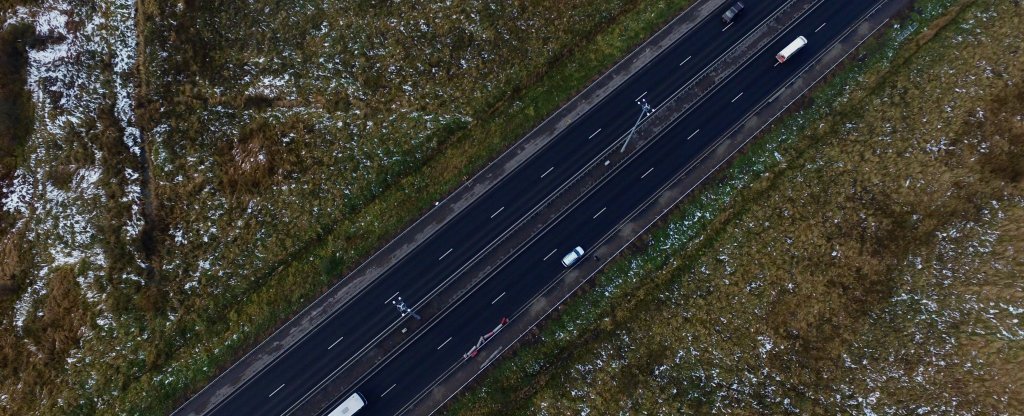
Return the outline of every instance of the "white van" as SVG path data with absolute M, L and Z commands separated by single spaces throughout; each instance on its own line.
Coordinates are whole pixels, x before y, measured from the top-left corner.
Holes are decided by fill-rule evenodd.
M 579 258 L 583 256 L 584 251 L 581 247 L 577 246 L 570 252 L 563 257 L 562 262 L 563 266 L 569 267 L 575 263 Z
M 808 42 L 806 38 L 802 36 L 799 36 L 775 56 L 779 63 L 783 63 L 793 54 L 805 46 Z
M 355 414 L 359 410 L 366 405 L 366 400 L 359 392 L 355 392 L 344 401 L 329 414 L 329 416 L 346 416 Z

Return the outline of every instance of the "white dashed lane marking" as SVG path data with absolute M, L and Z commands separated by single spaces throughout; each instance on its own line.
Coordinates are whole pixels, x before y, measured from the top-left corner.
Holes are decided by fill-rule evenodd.
M 440 260 L 441 260 L 445 257 L 451 252 L 454 250 L 452 249 L 450 249 L 444 253 L 439 259 Z

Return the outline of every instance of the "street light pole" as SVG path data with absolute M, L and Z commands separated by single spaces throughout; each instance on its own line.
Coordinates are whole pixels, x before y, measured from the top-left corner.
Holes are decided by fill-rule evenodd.
M 619 153 L 624 152 L 629 142 L 643 119 L 653 113 L 653 111 L 645 99 L 642 99 L 636 103 L 641 106 L 641 113 L 626 139 Z
M 398 297 L 397 300 L 393 300 L 391 303 L 396 306 L 399 311 L 403 317 L 407 314 L 409 314 L 415 319 L 419 320 L 422 318 L 418 315 L 410 308 L 405 304 L 401 297 Z

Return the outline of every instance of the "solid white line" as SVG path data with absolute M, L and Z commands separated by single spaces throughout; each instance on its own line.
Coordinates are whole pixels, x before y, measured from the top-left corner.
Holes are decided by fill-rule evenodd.
M 723 32 L 733 25 L 733 22 L 730 22 L 728 25 L 721 30 Z
M 345 337 L 342 336 L 328 347 L 328 351 Z
M 444 253 L 439 259 L 440 260 L 441 260 L 451 252 L 454 250 L 452 249 L 450 249 Z
M 397 292 L 394 294 L 385 301 L 384 304 L 388 304 L 393 298 L 399 294 L 399 292 Z
M 686 138 L 686 140 L 689 140 L 697 134 L 700 130 L 701 129 L 698 129 L 691 134 L 691 135 Z
M 818 83 L 821 79 L 835 68 L 838 64 L 844 60 L 855 50 L 881 28 L 889 22 L 892 18 L 887 18 L 870 33 L 834 64 L 824 73 L 808 86 L 785 106 L 783 111 L 779 111 L 776 115 L 772 117 L 744 142 L 745 143 L 761 132 L 766 127 L 770 124 L 801 96 Z M 646 226 L 632 237 L 625 245 L 614 253 L 608 257 L 611 258 L 618 254 L 644 233 L 675 206 L 705 179 L 713 173 L 733 155 L 737 152 L 735 150 L 692 187 L 684 193 L 672 204 L 658 215 L 655 220 Z M 540 321 L 545 319 L 559 306 L 584 284 L 588 282 L 592 277 L 601 270 L 596 270 L 580 281 L 575 288 L 571 290 L 542 316 L 530 326 L 532 328 L 537 325 Z M 457 394 L 484 371 L 485 366 L 481 366 L 480 370 L 471 377 L 459 387 L 456 391 L 452 393 L 439 405 L 430 413 L 432 414 L 446 404 Z M 859 21 L 854 26 L 860 25 L 864 21 L 885 3 L 880 2 Z M 846 30 L 832 45 L 833 46 L 847 36 L 850 30 Z M 510 345 L 514 345 L 524 336 L 531 332 L 527 331 L 519 335 Z M 740 124 L 741 124 L 751 117 L 746 117 Z M 801 75 L 807 71 L 805 70 L 797 75 Z M 505 351 L 498 351 L 499 354 Z
M 497 156 L 484 169 L 480 169 L 472 178 L 464 183 L 441 202 L 453 198 L 469 187 L 476 179 L 488 174 L 489 169 L 503 158 Z M 400 238 L 415 230 L 415 226 L 429 219 L 429 216 L 425 215 L 419 218 L 410 226 L 405 228 L 399 235 L 388 242 L 384 249 L 396 245 Z M 675 22 L 689 16 L 687 12 L 694 9 L 695 5 L 690 5 L 668 24 L 659 30 L 657 34 L 665 33 L 674 27 Z M 507 155 L 517 150 L 517 146 L 527 142 L 527 138 L 544 127 L 543 123 L 535 127 L 514 145 L 509 147 L 501 156 Z M 592 83 L 580 93 L 573 97 L 570 103 L 574 103 L 586 99 L 586 94 L 595 89 L 601 83 Z M 348 279 L 342 279 L 316 299 L 321 299 L 331 295 L 331 291 L 345 284 Z M 316 302 L 310 302 L 302 311 L 291 318 L 288 323 L 295 321 L 315 306 Z M 608 73 L 635 61 L 623 58 L 608 71 Z M 637 47 L 626 58 L 631 58 L 645 52 L 645 48 Z M 351 275 L 366 268 L 369 261 L 359 265 Z M 552 120 L 560 116 L 556 111 L 550 115 L 545 121 Z M 216 377 L 215 381 L 231 373 L 230 371 L 224 371 Z M 258 346 L 266 345 L 273 337 L 267 337 Z M 277 334 L 283 331 L 288 325 L 283 325 L 273 333 Z M 245 358 L 257 351 L 256 347 L 245 355 Z M 209 389 L 212 384 L 207 384 L 200 392 L 204 392 Z M 644 42 L 644 46 L 653 43 L 653 38 Z M 229 370 L 234 369 L 240 361 L 232 365 Z M 767 20 L 757 27 L 759 28 L 767 24 Z M 380 254 L 375 252 L 374 256 Z M 259 373 L 265 371 L 260 369 Z M 219 407 L 219 403 L 214 409 Z M 687 30 L 691 32 L 692 28 Z M 643 65 L 649 65 L 649 62 Z
M 553 170 L 553 167 L 550 167 L 545 173 L 540 176 L 542 179 L 545 176 Z
M 552 251 L 549 255 L 544 258 L 544 260 L 549 259 L 551 255 L 556 254 L 554 253 L 558 250 L 556 249 Z
M 592 138 L 602 130 L 600 127 L 599 129 L 598 129 L 587 138 Z
M 742 92 L 734 98 L 731 102 L 735 102 L 738 99 L 743 95 L 743 92 Z
M 596 214 L 591 218 L 595 219 L 600 215 L 606 210 L 606 207 L 604 207 Z
M 781 62 L 776 61 L 776 62 L 773 66 L 773 67 L 777 67 Z
M 504 207 L 500 207 L 495 213 L 490 216 L 490 218 L 493 218 L 504 209 Z
M 635 99 L 635 101 L 640 101 L 647 93 L 647 91 L 645 91 L 645 92 Z
M 681 66 L 691 59 L 692 57 L 693 56 L 689 56 L 678 65 Z
M 640 177 L 642 179 L 648 175 L 652 170 L 653 172 L 653 167 L 652 167 Z
M 437 346 L 437 350 L 439 350 L 445 345 L 453 338 L 451 337 L 450 337 L 445 341 L 438 347 Z
M 820 26 L 813 32 L 816 33 L 826 25 L 826 23 L 822 23 L 821 26 Z
M 280 386 L 267 396 L 269 397 L 273 396 L 273 395 L 285 386 L 285 384 L 283 384 Z
M 506 292 L 504 292 L 501 294 L 491 302 L 492 305 L 496 303 L 501 297 L 503 297 Z
M 554 254 L 554 251 L 551 253 Z M 549 256 L 550 258 L 550 255 Z
M 381 395 L 380 397 L 383 397 L 394 388 L 397 384 L 394 384 L 382 394 Z

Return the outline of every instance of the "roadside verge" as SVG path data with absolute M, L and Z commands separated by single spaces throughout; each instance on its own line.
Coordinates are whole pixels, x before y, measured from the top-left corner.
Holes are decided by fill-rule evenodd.
M 645 209 L 637 212 L 632 220 L 622 225 L 598 250 L 604 260 L 631 246 L 635 240 L 675 207 L 696 188 L 702 185 L 722 164 L 730 162 L 735 154 L 744 148 L 750 140 L 760 135 L 763 128 L 788 109 L 837 65 L 859 48 L 862 43 L 884 27 L 891 17 L 908 8 L 911 0 L 898 0 L 883 3 L 881 8 L 875 10 L 845 35 L 841 41 L 820 55 L 820 59 L 746 120 L 738 129 L 722 138 L 716 149 L 699 165 L 673 184 L 662 197 L 656 199 Z M 577 266 L 580 270 L 569 274 L 542 296 L 537 298 L 533 305 L 498 336 L 492 343 L 509 347 L 487 350 L 473 362 L 465 364 L 447 379 L 439 383 L 411 412 L 416 414 L 435 412 L 464 387 L 485 371 L 491 371 L 489 365 L 498 356 L 520 343 L 526 334 L 534 333 L 533 328 L 561 305 L 564 300 L 589 281 L 604 264 L 599 265 L 595 264 Z

